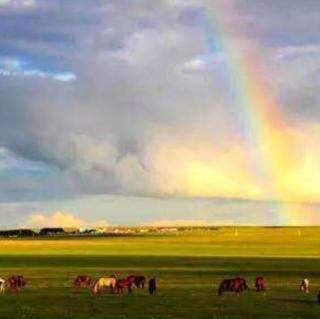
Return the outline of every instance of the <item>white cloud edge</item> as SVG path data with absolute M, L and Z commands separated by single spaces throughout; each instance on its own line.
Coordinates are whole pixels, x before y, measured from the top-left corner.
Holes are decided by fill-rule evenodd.
M 104 227 L 110 224 L 105 220 L 90 221 L 84 220 L 78 217 L 71 213 L 65 212 L 57 211 L 49 215 L 42 213 L 32 213 L 27 216 L 25 220 L 20 223 L 19 228 L 35 228 L 52 227 L 75 228 L 87 228 Z

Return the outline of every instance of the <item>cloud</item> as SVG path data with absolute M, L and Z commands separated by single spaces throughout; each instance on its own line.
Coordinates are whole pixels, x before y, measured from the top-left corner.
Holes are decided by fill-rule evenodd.
M 275 53 L 276 59 L 296 58 L 301 56 L 304 55 L 320 55 L 320 45 L 316 45 L 315 44 L 311 45 L 295 46 L 290 46 L 277 48 Z
M 182 65 L 182 71 L 185 72 L 210 72 L 217 63 L 220 63 L 226 60 L 223 54 L 219 53 L 214 53 L 216 54 L 211 54 L 202 56 L 198 56 L 194 57 L 187 61 Z
M 78 228 L 83 227 L 89 228 L 107 226 L 108 222 L 104 220 L 94 221 L 85 221 L 77 217 L 70 213 L 62 212 L 57 212 L 48 216 L 41 213 L 36 213 L 29 215 L 25 221 L 21 223 L 21 227 L 28 228 L 56 227 L 72 228 L 74 227 Z
M 26 8 L 35 6 L 36 5 L 36 1 L 34 0 L 0 0 L 0 7 L 2 6 L 15 7 L 17 8 L 22 7 L 26 7 Z
M 261 199 L 271 199 L 270 180 L 255 166 L 262 167 L 267 160 L 256 155 L 265 145 L 249 145 L 243 129 L 251 125 L 234 91 L 236 74 L 228 74 L 228 54 L 210 52 L 207 30 L 203 28 L 202 13 L 213 11 L 212 3 L 208 1 L 161 0 L 154 2 L 146 1 L 110 1 L 106 4 L 99 1 L 38 1 L 26 11 L 9 5 L 9 1 L 1 1 L 0 36 L 3 40 L 0 52 L 0 144 L 7 152 L 0 154 L 0 166 L 3 173 L 0 182 L 0 199 L 14 201 L 58 200 L 76 196 L 104 194 L 120 194 L 129 198 L 138 196 L 166 198 L 183 197 L 229 197 Z M 297 147 L 298 160 L 294 169 L 286 169 L 286 192 L 292 197 L 313 200 L 319 198 L 319 182 L 312 176 L 319 176 L 318 134 L 319 130 L 319 59 L 318 52 L 319 40 L 317 3 L 313 2 L 308 6 L 298 3 L 269 1 L 262 4 L 242 0 L 228 18 L 243 22 L 237 31 L 238 39 L 228 32 L 222 35 L 233 41 L 233 51 L 241 43 L 250 44 L 256 36 L 265 79 L 276 99 L 286 127 L 279 133 L 290 136 L 290 145 Z M 215 47 L 219 44 L 219 33 L 213 30 L 210 36 Z M 279 7 L 289 9 L 292 19 L 284 19 Z M 304 187 L 304 177 L 310 186 Z M 17 0 L 11 3 L 25 3 Z
M 17 160 L 12 156 L 8 150 L 3 147 L 0 147 L 0 171 L 8 170 L 8 169 L 17 167 Z

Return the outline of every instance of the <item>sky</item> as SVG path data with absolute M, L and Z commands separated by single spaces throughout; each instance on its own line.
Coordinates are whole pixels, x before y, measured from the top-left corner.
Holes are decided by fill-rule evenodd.
M 0 0 L 0 228 L 15 227 L 118 225 L 171 225 L 311 225 L 320 224 L 320 94 L 320 3 L 316 0 L 159 0 L 155 1 L 145 0 Z

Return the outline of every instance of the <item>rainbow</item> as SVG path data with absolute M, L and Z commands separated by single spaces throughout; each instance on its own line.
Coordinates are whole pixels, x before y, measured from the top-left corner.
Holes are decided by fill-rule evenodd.
M 252 40 L 243 47 L 239 45 L 240 41 L 231 38 L 232 31 L 243 27 L 230 22 L 228 17 L 232 16 L 232 8 L 228 5 L 229 1 L 222 0 L 214 2 L 216 6 L 206 11 L 203 20 L 203 28 L 207 40 L 209 55 L 219 54 L 224 56 L 224 78 L 230 91 L 230 97 L 238 108 L 237 112 L 242 116 L 242 130 L 249 152 L 252 156 L 253 173 L 258 185 L 269 198 L 276 202 L 266 216 L 269 224 L 306 224 L 306 214 L 295 213 L 290 202 L 295 200 L 287 191 L 289 183 L 294 182 L 287 173 L 294 166 L 295 150 L 288 133 L 290 129 L 285 122 L 275 99 L 272 95 L 267 83 L 264 78 L 259 56 L 260 52 L 257 44 Z M 309 207 L 310 220 L 314 218 L 315 212 Z M 196 63 L 203 68 L 201 60 Z

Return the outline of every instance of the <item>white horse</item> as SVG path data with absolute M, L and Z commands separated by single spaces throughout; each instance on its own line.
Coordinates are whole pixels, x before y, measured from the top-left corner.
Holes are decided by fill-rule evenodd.
M 5 293 L 5 287 L 6 281 L 4 279 L 0 278 L 0 293 L 3 294 Z
M 309 288 L 310 286 L 309 281 L 306 277 L 305 279 L 303 279 L 301 283 L 300 288 L 302 292 L 309 293 Z
M 116 278 L 114 277 L 101 277 L 93 284 L 92 288 L 92 292 L 95 294 L 102 292 L 104 286 L 105 287 L 110 287 L 112 291 L 113 292 L 115 288 L 116 284 Z

